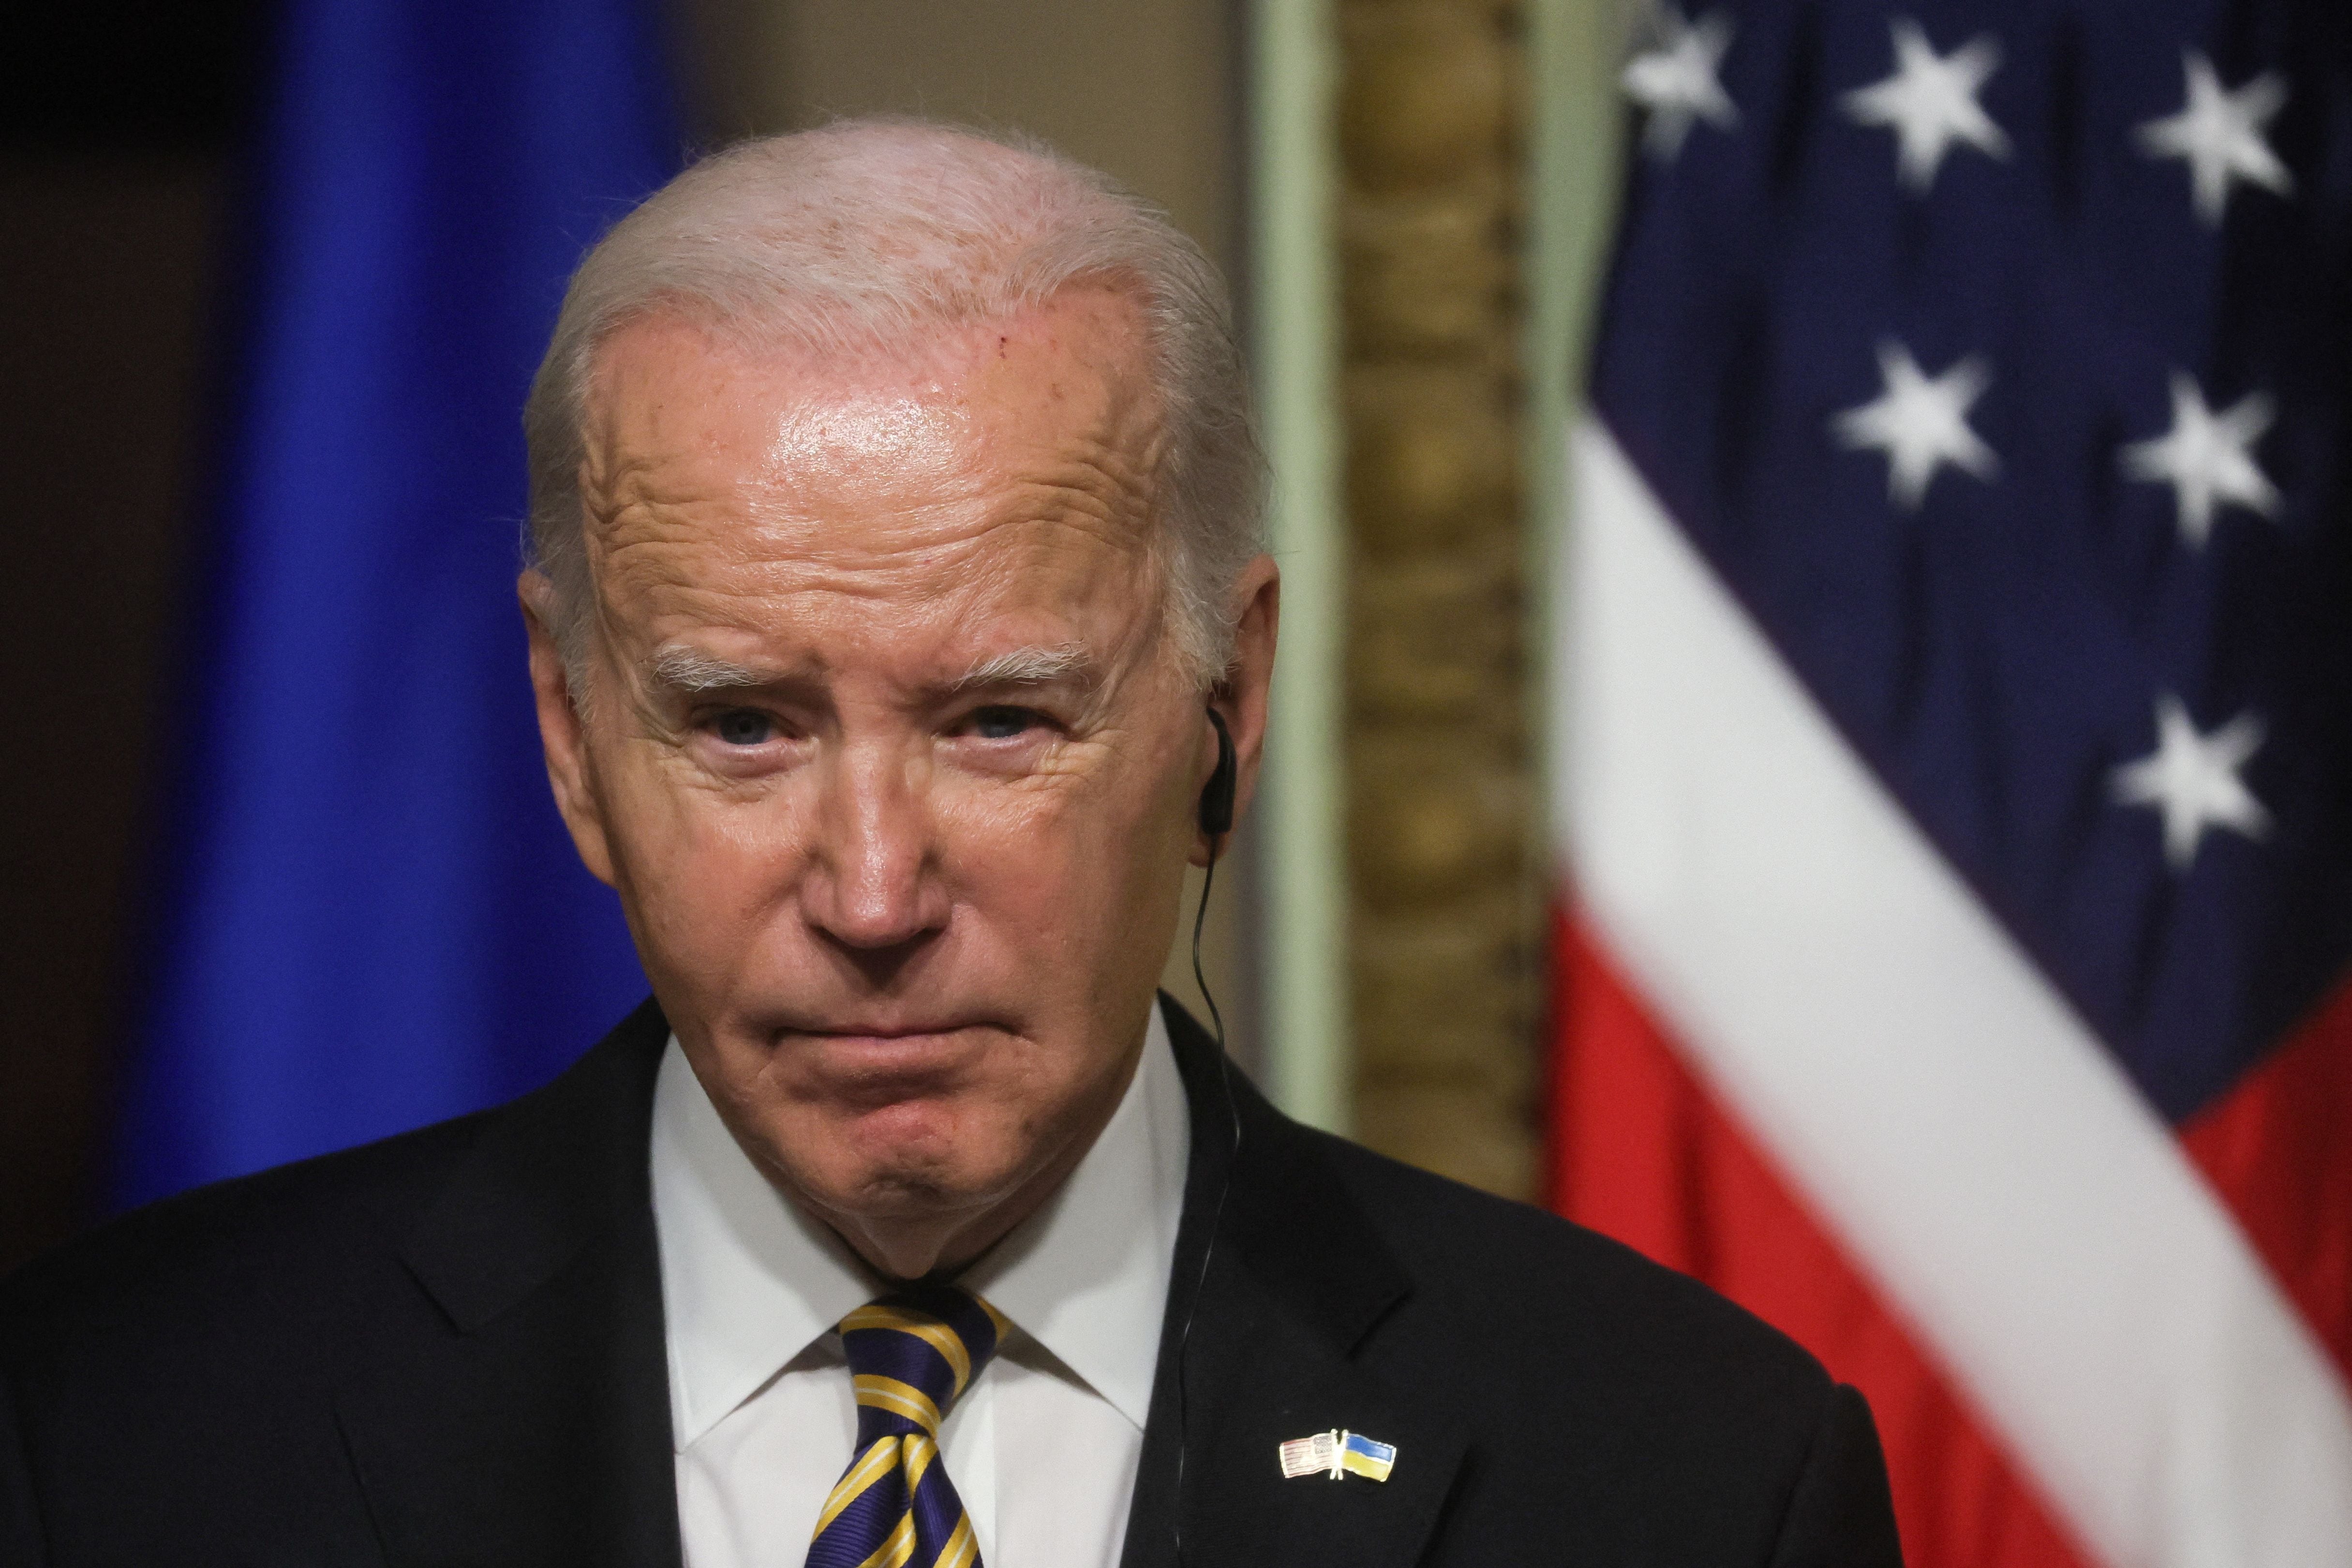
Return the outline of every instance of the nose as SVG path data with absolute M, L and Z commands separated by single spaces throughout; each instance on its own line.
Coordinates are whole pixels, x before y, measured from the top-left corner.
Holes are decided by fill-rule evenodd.
M 893 964 L 945 924 L 949 901 L 939 873 L 934 826 L 917 773 L 920 765 L 881 745 L 854 745 L 839 752 L 824 786 L 812 875 L 802 885 L 805 916 L 815 929 L 870 969 L 875 960 Z

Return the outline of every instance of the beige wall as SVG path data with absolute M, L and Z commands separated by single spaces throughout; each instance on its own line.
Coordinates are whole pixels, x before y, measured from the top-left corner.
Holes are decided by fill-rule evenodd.
M 690 58 L 699 77 L 701 134 L 713 143 L 760 132 L 805 127 L 841 114 L 913 112 L 1040 137 L 1159 203 L 1234 279 L 1240 278 L 1239 5 L 1232 0 L 682 0 Z M 1244 1063 L 1251 1061 L 1255 989 L 1247 930 L 1253 903 L 1249 846 L 1242 842 L 1222 869 L 1203 944 L 1205 966 Z M 1204 1018 L 1187 956 L 1197 871 L 1164 983 Z
M 718 136 L 810 125 L 835 115 L 883 111 L 917 113 L 1035 134 L 1112 174 L 1161 205 L 1234 274 L 1235 262 L 1238 163 L 1235 19 L 1229 0 L 685 0 L 699 41 L 708 96 L 704 122 Z

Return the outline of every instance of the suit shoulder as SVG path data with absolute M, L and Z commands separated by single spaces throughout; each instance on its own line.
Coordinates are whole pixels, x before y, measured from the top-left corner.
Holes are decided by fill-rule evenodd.
M 500 1107 L 364 1144 L 193 1189 L 106 1221 L 0 1279 L 0 1353 L 13 1353 L 43 1342 L 90 1338 L 127 1327 L 199 1316 L 212 1304 L 264 1312 L 271 1297 L 317 1297 L 327 1281 L 359 1256 L 388 1253 Z
M 1313 1133 L 1369 1223 L 1416 1280 L 1416 1290 L 1433 1294 L 1448 1312 L 1475 1316 L 1498 1300 L 1541 1303 L 1614 1344 L 1619 1354 L 1647 1352 L 1688 1366 L 1729 1370 L 1826 1399 L 1832 1381 L 1814 1357 L 1786 1334 L 1687 1275 L 1655 1262 L 1625 1244 L 1525 1203 L 1509 1200 L 1409 1165 L 1328 1134 Z
M 377 1288 L 411 1234 L 478 1148 L 504 1145 L 512 1165 L 559 1184 L 624 1148 L 642 1149 L 644 1112 L 668 1026 L 650 999 L 551 1082 L 502 1105 L 352 1148 L 195 1189 L 111 1220 L 0 1280 L 0 1355 L 49 1331 L 87 1340 L 97 1325 L 208 1321 L 233 1316 L 266 1327 L 271 1319 L 315 1321 L 363 1276 Z

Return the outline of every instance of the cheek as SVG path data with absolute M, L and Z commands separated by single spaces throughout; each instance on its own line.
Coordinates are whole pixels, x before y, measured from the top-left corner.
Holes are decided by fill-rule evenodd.
M 646 742 L 624 742 L 599 772 L 604 819 L 623 898 L 640 933 L 663 963 L 691 966 L 713 961 L 752 942 L 775 905 L 787 868 L 797 855 L 800 811 L 788 796 L 733 800 L 688 773 L 679 758 Z
M 942 856 L 961 900 L 990 915 L 989 923 L 1036 944 L 1056 961 L 1090 958 L 1087 968 L 1123 952 L 1139 917 L 1181 885 L 1192 821 L 1183 809 L 1159 770 L 1139 765 L 1087 777 L 1063 777 L 1014 786 L 976 785 L 945 791 L 938 818 Z
M 1103 852 L 1094 814 L 1059 790 L 983 784 L 940 788 L 932 802 L 940 869 L 950 885 L 954 902 L 980 912 L 988 925 L 1032 938 L 1062 931 L 1073 921 L 1088 918 L 1083 906 L 1097 894 L 1080 869 Z

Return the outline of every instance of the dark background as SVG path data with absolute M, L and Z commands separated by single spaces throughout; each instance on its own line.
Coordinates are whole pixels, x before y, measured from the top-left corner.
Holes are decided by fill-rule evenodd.
M 182 584 L 200 557 L 191 522 L 203 485 L 202 458 L 233 160 L 257 81 L 266 9 L 247 0 L 94 0 L 8 26 L 0 46 L 0 458 L 8 537 L 0 598 L 11 678 L 0 682 L 0 884 L 5 887 L 0 959 L 0 1270 L 69 1228 L 89 1210 L 112 1044 L 130 979 L 124 938 L 133 930 L 147 816 L 173 726 L 163 698 L 176 648 Z

